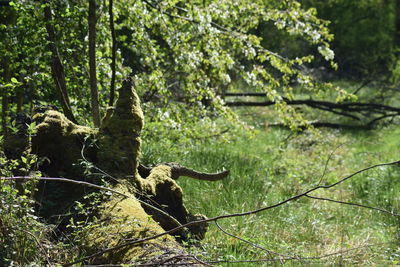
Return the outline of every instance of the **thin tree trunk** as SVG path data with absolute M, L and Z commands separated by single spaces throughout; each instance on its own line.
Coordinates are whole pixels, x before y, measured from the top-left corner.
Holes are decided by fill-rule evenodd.
M 23 104 L 24 100 L 24 91 L 22 90 L 18 90 L 16 94 L 17 102 L 17 114 L 21 113 L 22 111 Z
M 8 92 L 8 88 L 3 88 L 2 91 L 1 98 L 2 96 L 1 120 L 2 120 L 1 124 L 2 128 L 2 134 L 5 135 L 7 134 L 7 126 L 8 106 L 9 101 Z M 3 58 L 2 66 L 4 70 L 3 73 L 4 81 L 9 81 L 11 77 L 10 69 L 9 66 L 7 58 Z
M 67 89 L 65 78 L 65 74 L 64 70 L 56 44 L 56 37 L 55 30 L 53 24 L 52 12 L 50 6 L 46 0 L 46 5 L 44 8 L 44 15 L 46 22 L 46 28 L 48 35 L 48 39 L 49 43 L 48 45 L 52 55 L 52 67 L 51 65 L 53 79 L 54 79 L 57 90 L 58 97 L 64 113 L 68 119 L 77 124 L 77 122 L 72 112 L 70 105 Z
M 115 89 L 116 69 L 116 50 L 117 46 L 115 30 L 114 25 L 113 4 L 113 0 L 109 0 L 109 10 L 110 28 L 112 40 L 112 55 L 111 60 L 112 58 L 111 67 L 111 80 L 110 93 L 109 106 L 113 106 L 114 102 L 115 94 Z
M 92 112 L 93 120 L 95 127 L 100 127 L 100 122 L 99 99 L 97 86 L 96 65 L 96 19 L 96 0 L 89 0 L 89 13 L 88 17 L 89 31 L 89 66 L 90 84 L 91 98 Z
M 398 0 L 394 0 L 395 4 L 395 17 L 396 15 L 395 22 L 395 28 L 394 45 L 397 52 L 396 54 L 397 58 L 399 58 L 399 54 L 398 49 L 400 46 L 400 1 Z
M 8 131 L 7 126 L 7 120 L 9 109 L 9 101 L 10 101 L 8 93 L 9 93 L 9 88 L 6 87 L 1 89 L 1 105 L 2 103 L 1 112 L 1 125 L 2 135 L 6 135 Z M 9 2 L 7 1 L 2 4 L 3 8 L 2 7 L 3 12 L 0 15 L 0 23 L 6 25 L 11 25 L 15 24 L 16 18 L 16 13 L 13 8 L 9 8 Z M 7 56 L 2 56 L 0 59 L 0 69 L 3 69 L 3 79 L 4 83 L 10 82 L 12 75 L 12 71 L 10 67 L 10 58 Z M 5 39 L 1 41 L 6 41 Z

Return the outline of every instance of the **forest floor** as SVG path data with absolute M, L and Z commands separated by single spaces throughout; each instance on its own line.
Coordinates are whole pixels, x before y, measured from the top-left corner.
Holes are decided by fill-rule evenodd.
M 238 112 L 255 128 L 249 133 L 243 133 L 226 140 L 219 137 L 181 143 L 177 141 L 160 149 L 159 144 L 148 142 L 143 145 L 142 162 L 176 162 L 195 169 L 212 172 L 226 168 L 232 172 L 224 181 L 212 182 L 197 181 L 184 177 L 177 181 L 183 188 L 186 203 L 191 211 L 211 217 L 254 210 L 277 203 L 316 186 L 331 184 L 352 173 L 375 164 L 400 160 L 400 126 L 392 126 L 370 131 L 350 131 L 323 129 L 316 131 L 308 130 L 298 134 L 283 129 L 266 127 L 265 120 L 271 116 L 265 108 L 243 108 Z M 302 198 L 276 208 L 248 216 L 219 220 L 217 225 L 211 224 L 205 239 L 194 253 L 202 253 L 204 258 L 218 266 L 258 266 L 262 265 L 305 266 L 395 266 L 400 263 L 400 219 L 384 212 L 309 198 Z M 363 172 L 330 189 L 321 189 L 313 192 L 313 196 L 360 204 L 400 213 L 400 166 L 384 166 Z M 224 233 L 220 228 L 231 234 Z

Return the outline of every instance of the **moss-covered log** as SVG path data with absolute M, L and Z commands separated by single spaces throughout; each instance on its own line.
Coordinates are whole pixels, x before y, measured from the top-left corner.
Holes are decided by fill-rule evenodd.
M 50 110 L 36 114 L 33 118 L 38 123 L 36 135 L 33 139 L 32 150 L 40 156 L 48 158 L 48 162 L 42 166 L 42 171 L 51 176 L 61 176 L 73 179 L 88 179 L 80 163 L 83 160 L 89 160 L 98 168 L 113 176 L 111 183 L 116 189 L 130 197 L 123 197 L 115 195 L 105 199 L 100 206 L 96 207 L 96 217 L 101 223 L 85 232 L 83 244 L 89 253 L 93 253 L 110 248 L 122 243 L 127 239 L 143 238 L 149 237 L 188 222 L 201 219 L 204 215 L 192 215 L 186 208 L 183 202 L 183 193 L 181 188 L 174 180 L 180 175 L 189 175 L 198 178 L 201 173 L 191 171 L 176 164 L 159 165 L 152 169 L 147 177 L 141 177 L 138 172 L 140 145 L 140 133 L 143 127 L 143 116 L 138 96 L 133 88 L 131 80 L 125 80 L 119 91 L 119 97 L 113 114 L 104 120 L 102 127 L 98 130 L 77 125 L 68 120 L 64 115 L 54 110 Z M 167 255 L 171 256 L 184 253 L 184 250 L 177 240 L 188 238 L 188 234 L 197 239 L 203 238 L 207 228 L 204 224 L 194 226 L 178 233 L 178 239 L 171 236 L 167 236 L 147 242 L 135 247 L 126 247 L 116 250 L 111 253 L 104 253 L 90 259 L 92 263 L 123 263 L 161 259 Z M 43 215 L 49 217 L 71 205 L 74 201 L 82 199 L 88 192 L 74 185 L 70 186 L 55 184 L 50 188 L 48 183 L 41 188 L 39 201 L 42 205 Z M 216 180 L 227 176 L 226 172 L 221 174 L 205 174 L 206 180 Z M 95 146 L 88 148 L 87 143 L 96 142 Z M 89 181 L 97 183 L 92 177 Z M 46 195 L 54 197 L 45 198 Z M 186 261 L 179 260 L 181 264 Z M 189 259 L 188 263 L 193 264 Z
M 129 240 L 141 239 L 162 233 L 165 230 L 145 212 L 140 203 L 136 198 L 134 194 L 130 193 L 131 189 L 129 183 L 124 182 L 115 186 L 115 189 L 130 197 L 115 194 L 99 208 L 99 225 L 86 232 L 83 245 L 90 254 L 95 254 L 104 250 L 115 247 Z M 151 240 L 136 246 L 129 246 L 101 254 L 88 260 L 88 262 L 93 264 L 116 263 L 154 262 L 155 259 L 161 255 L 169 255 L 169 256 L 186 253 L 180 244 L 171 236 L 166 235 L 161 238 Z

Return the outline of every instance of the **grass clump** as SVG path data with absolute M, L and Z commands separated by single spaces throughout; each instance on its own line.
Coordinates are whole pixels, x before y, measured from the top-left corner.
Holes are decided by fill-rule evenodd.
M 399 152 L 398 128 L 392 127 L 366 133 L 334 130 L 308 131 L 296 134 L 280 129 L 265 128 L 262 123 L 258 123 L 252 134 L 241 134 L 230 140 L 222 142 L 207 139 L 185 143 L 185 149 L 163 150 L 153 154 L 156 149 L 150 141 L 143 146 L 144 161 L 148 162 L 167 161 L 178 162 L 189 167 L 206 171 L 215 171 L 224 168 L 231 170 L 230 176 L 221 182 L 210 183 L 182 178 L 177 182 L 183 187 L 185 201 L 191 210 L 205 214 L 209 217 L 247 211 L 274 204 L 314 187 L 319 184 L 325 185 L 330 184 L 360 169 L 379 163 L 393 161 L 400 158 Z M 218 221 L 222 228 L 230 233 L 259 245 L 273 252 L 258 249 L 222 232 L 219 228 L 212 224 L 203 243 L 206 256 L 209 260 L 235 261 L 280 258 L 296 258 L 300 260 L 272 261 L 287 266 L 307 265 L 320 266 L 354 265 L 389 266 L 398 264 L 400 260 L 399 251 L 400 222 L 398 218 L 377 211 L 306 198 L 302 198 L 279 207 L 249 216 L 226 219 Z M 329 190 L 318 190 L 311 195 L 382 208 L 395 213 L 399 213 L 400 197 L 400 183 L 398 166 L 377 168 L 360 174 Z M 242 262 L 238 264 L 221 263 L 221 266 L 258 266 L 263 263 Z M 179 140 L 173 146 L 180 147 Z

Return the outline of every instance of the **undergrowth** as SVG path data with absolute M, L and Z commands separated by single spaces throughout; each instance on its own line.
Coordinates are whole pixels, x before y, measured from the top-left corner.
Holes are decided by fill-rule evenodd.
M 267 109 L 246 108 L 239 111 L 248 124 L 237 125 L 210 117 L 198 118 L 187 123 L 180 121 L 174 125 L 175 118 L 163 113 L 164 120 L 149 121 L 144 132 L 141 161 L 147 165 L 163 162 L 177 162 L 188 167 L 208 172 L 230 169 L 230 175 L 224 181 L 212 182 L 198 181 L 182 177 L 177 181 L 183 188 L 186 205 L 192 213 L 201 213 L 211 217 L 254 210 L 274 204 L 319 185 L 330 184 L 358 170 L 379 163 L 400 160 L 400 128 L 396 125 L 372 131 L 308 130 L 297 134 L 283 129 L 266 127 L 265 122 L 275 115 Z M 205 239 L 193 253 L 218 266 L 256 266 L 265 265 L 302 266 L 397 266 L 400 262 L 400 218 L 374 210 L 307 198 L 302 198 L 276 208 L 244 217 L 231 218 L 218 221 L 221 228 L 232 235 L 225 234 L 215 224 L 211 224 Z M 18 183 L 2 181 L 0 185 L 0 265 L 31 266 L 46 265 L 46 262 L 70 262 L 72 257 L 82 256 L 71 240 L 56 241 L 52 239 L 54 226 L 45 225 L 35 215 L 35 205 L 31 197 L 35 189 L 34 184 L 24 184 L 18 188 Z M 400 166 L 385 166 L 366 171 L 330 189 L 323 189 L 313 192 L 313 196 L 376 207 L 399 214 L 400 206 Z M 2 176 L 11 176 L 16 169 L 30 169 L 24 165 L 35 164 L 37 159 L 26 157 L 11 161 L 0 155 Z M 88 224 L 83 227 L 74 238 L 78 238 Z M 77 229 L 83 225 L 70 224 Z M 269 261 L 273 258 L 282 260 Z
M 307 131 L 295 134 L 285 130 L 266 128 L 260 122 L 252 133 L 242 134 L 224 142 L 218 142 L 211 138 L 197 141 L 174 142 L 174 150 L 157 149 L 157 143 L 145 142 L 142 153 L 143 160 L 148 163 L 167 162 L 178 162 L 189 167 L 205 171 L 216 171 L 225 168 L 231 171 L 230 176 L 221 182 L 206 182 L 193 180 L 183 177 L 177 182 L 183 187 L 186 202 L 191 211 L 205 214 L 209 217 L 247 211 L 274 204 L 321 184 L 330 184 L 358 170 L 378 163 L 394 161 L 400 158 L 398 133 L 400 128 L 393 126 L 378 131 L 362 132 L 346 132 L 335 130 Z M 211 261 L 238 261 L 271 259 L 271 254 L 276 258 L 293 258 L 295 259 L 261 263 L 257 262 L 218 263 L 222 266 L 254 266 L 274 264 L 288 266 L 352 266 L 356 265 L 371 266 L 392 266 L 400 263 L 400 219 L 378 211 L 324 201 L 303 198 L 280 207 L 249 216 L 220 220 L 220 225 L 226 231 L 272 251 L 260 250 L 231 236 L 225 234 L 212 224 L 203 243 L 204 257 Z M 312 195 L 343 201 L 378 207 L 396 213 L 400 211 L 400 171 L 398 166 L 377 168 L 360 174 L 329 190 L 318 190 Z

